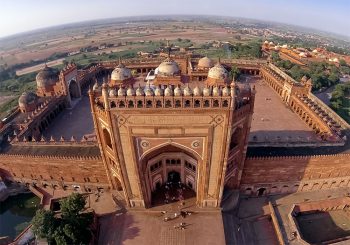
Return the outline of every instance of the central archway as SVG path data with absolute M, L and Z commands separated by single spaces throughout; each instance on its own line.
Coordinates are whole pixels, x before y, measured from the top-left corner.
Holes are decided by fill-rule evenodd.
M 141 166 L 143 189 L 148 198 L 147 206 L 158 206 L 173 202 L 183 201 L 187 199 L 196 197 L 198 178 L 198 165 L 199 163 L 197 157 L 189 151 L 173 145 L 167 145 L 150 152 L 142 161 Z
M 69 94 L 72 100 L 75 99 L 80 98 L 81 96 L 80 91 L 78 86 L 79 86 L 76 81 L 72 80 L 71 80 L 69 84 Z

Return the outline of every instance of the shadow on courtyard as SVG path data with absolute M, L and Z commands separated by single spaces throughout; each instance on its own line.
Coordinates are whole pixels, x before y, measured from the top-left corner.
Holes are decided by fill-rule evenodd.
M 297 221 L 304 239 L 308 242 L 312 244 L 320 244 L 324 242 L 330 243 L 330 241 L 341 240 L 345 237 L 350 236 L 350 217 L 348 212 L 341 210 L 335 210 L 337 211 L 322 212 L 302 213 L 296 216 Z
M 121 213 L 117 212 L 113 214 L 109 214 L 99 218 L 100 228 L 99 240 L 98 244 L 117 245 L 122 244 L 139 236 L 140 229 L 137 227 L 137 223 L 134 219 L 132 214 L 128 213 Z

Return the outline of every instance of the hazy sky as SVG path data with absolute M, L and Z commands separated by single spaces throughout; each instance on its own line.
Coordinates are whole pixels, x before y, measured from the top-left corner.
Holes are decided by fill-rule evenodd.
M 21 32 L 44 27 L 87 20 L 118 17 L 129 16 L 150 15 L 173 14 L 192 14 L 217 15 L 239 17 L 243 17 L 287 23 L 329 31 L 350 36 L 350 0 L 0 0 L 0 37 Z

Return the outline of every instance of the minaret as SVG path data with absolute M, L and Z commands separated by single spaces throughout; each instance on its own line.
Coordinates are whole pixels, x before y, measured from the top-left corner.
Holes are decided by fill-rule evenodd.
M 235 104 L 236 90 L 236 85 L 234 79 L 233 79 L 230 85 L 230 90 L 232 99 L 231 102 L 231 109 L 232 107 L 234 111 L 235 108 Z
M 106 82 L 104 82 L 102 86 L 102 95 L 104 103 L 105 110 L 109 110 L 108 94 L 108 86 Z

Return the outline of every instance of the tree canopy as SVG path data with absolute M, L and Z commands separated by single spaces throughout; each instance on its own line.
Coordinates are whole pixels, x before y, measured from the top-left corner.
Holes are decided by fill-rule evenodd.
M 46 238 L 49 244 L 55 244 L 59 245 L 68 244 L 89 244 L 92 236 L 90 227 L 92 223 L 93 219 L 92 213 L 83 213 L 86 202 L 85 198 L 80 193 L 74 193 L 65 199 L 60 200 L 61 214 L 55 216 L 51 210 L 38 210 L 32 221 L 32 229 L 35 235 L 41 238 Z

